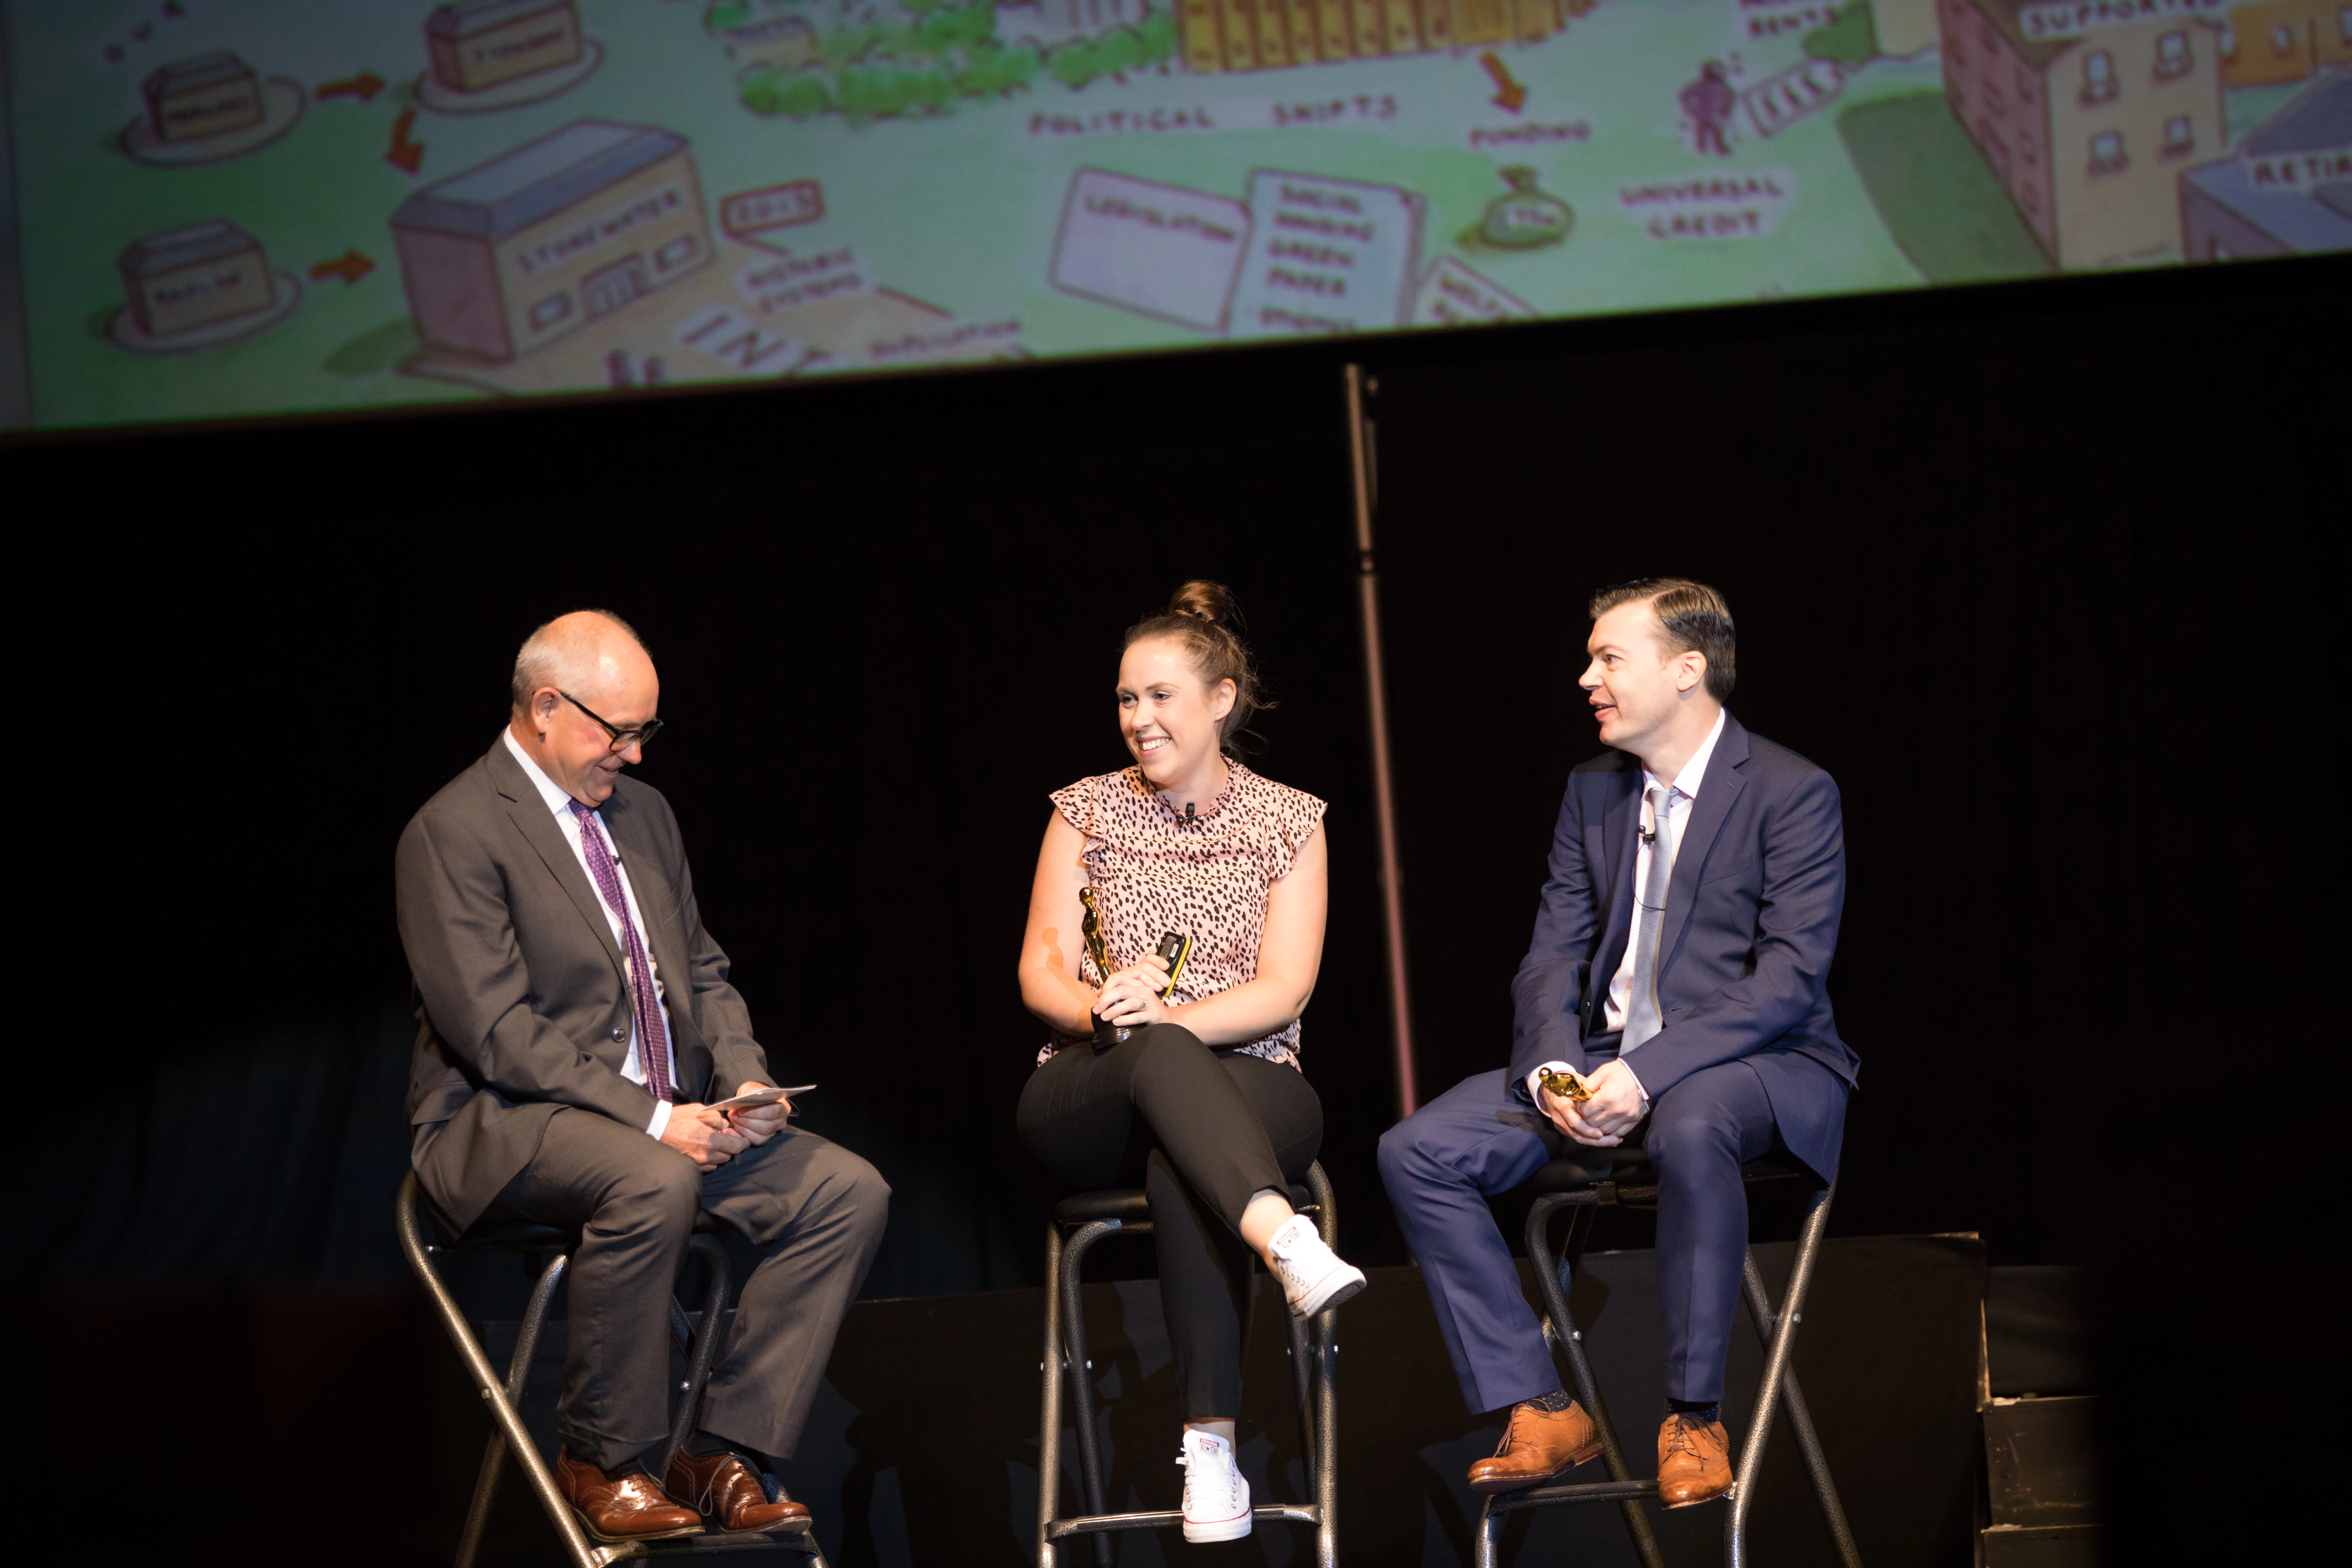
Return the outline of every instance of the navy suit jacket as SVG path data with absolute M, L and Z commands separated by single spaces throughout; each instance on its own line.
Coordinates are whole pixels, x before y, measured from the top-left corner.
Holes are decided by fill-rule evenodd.
M 1838 1035 L 1825 988 L 1842 912 L 1845 873 L 1840 795 L 1831 775 L 1801 756 L 1748 732 L 1728 714 L 1681 836 L 1661 926 L 1658 990 L 1663 1028 L 1626 1059 L 1654 1101 L 1698 1069 L 1745 1058 L 1762 1079 L 1789 1149 L 1823 1177 L 1834 1177 L 1847 1093 L 1856 1079 L 1857 1058 Z M 1513 1083 L 1550 1059 L 1594 1068 L 1584 1040 L 1608 1028 L 1601 1005 L 1631 937 L 1643 766 L 1633 755 L 1613 750 L 1572 770 L 1561 807 L 1532 942 L 1514 982 Z

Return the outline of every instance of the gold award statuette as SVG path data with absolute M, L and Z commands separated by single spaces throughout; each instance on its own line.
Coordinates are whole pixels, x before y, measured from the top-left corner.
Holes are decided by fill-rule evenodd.
M 1101 928 L 1100 914 L 1091 888 L 1082 888 L 1078 892 L 1083 906 L 1082 934 L 1098 972 L 1106 982 L 1114 972 Z M 1171 998 L 1191 951 L 1191 936 L 1168 931 L 1154 950 L 1169 966 L 1169 980 L 1160 994 L 1163 1001 Z M 1094 1016 L 1095 1043 L 1099 1049 L 1123 1043 L 1138 1031 L 1135 1027 L 1113 1025 L 1097 1014 Z
M 1579 1103 L 1590 1100 L 1593 1092 L 1588 1081 L 1571 1068 L 1557 1071 L 1546 1068 L 1539 1077 L 1541 1086 L 1556 1097 Z

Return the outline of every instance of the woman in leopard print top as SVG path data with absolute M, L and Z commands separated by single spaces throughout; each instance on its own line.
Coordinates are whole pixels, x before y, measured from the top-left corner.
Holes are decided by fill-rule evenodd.
M 1364 1277 L 1332 1255 L 1286 1197 L 1320 1147 L 1320 1102 L 1298 1068 L 1299 1019 L 1317 981 L 1326 917 L 1328 865 L 1320 800 L 1258 776 L 1227 753 L 1255 702 L 1255 681 L 1224 589 L 1192 582 L 1163 614 L 1129 630 L 1118 676 L 1119 725 L 1135 765 L 1057 790 L 1036 873 L 1020 972 L 1024 1004 L 1053 1031 L 1019 1106 L 1023 1142 L 1072 1190 L 1141 1185 L 1148 1194 L 1185 1423 L 1187 1539 L 1229 1539 L 1247 1532 L 1248 1518 L 1196 1518 L 1195 1491 L 1218 1463 L 1229 1463 L 1240 1394 L 1241 1326 L 1252 1250 L 1265 1258 L 1296 1312 L 1307 1315 L 1354 1295 Z M 1083 938 L 1081 889 L 1092 892 L 1112 971 L 1105 976 Z M 1153 947 L 1171 930 L 1193 942 L 1174 985 Z M 1096 1016 L 1140 1031 L 1120 1045 L 1095 1044 Z

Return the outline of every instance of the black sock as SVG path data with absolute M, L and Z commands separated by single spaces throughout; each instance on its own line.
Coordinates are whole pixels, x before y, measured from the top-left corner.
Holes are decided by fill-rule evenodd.
M 709 1458 L 730 1454 L 744 1458 L 757 1470 L 760 1462 L 757 1455 L 741 1446 L 697 1428 L 688 1439 L 684 1451 L 697 1458 Z
M 1679 1415 L 1692 1416 L 1703 1423 L 1714 1423 L 1720 1418 L 1720 1401 L 1690 1401 L 1669 1398 L 1666 1402 L 1670 1415 Z
M 1551 1414 L 1566 1410 L 1574 1402 L 1573 1397 L 1564 1390 L 1555 1390 L 1549 1394 L 1531 1397 L 1520 1403 Z

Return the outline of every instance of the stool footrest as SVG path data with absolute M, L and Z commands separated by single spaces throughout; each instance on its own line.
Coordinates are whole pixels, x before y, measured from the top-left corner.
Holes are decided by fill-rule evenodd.
M 1182 1524 L 1181 1510 L 1072 1517 L 1053 1521 L 1046 1532 L 1049 1542 L 1073 1536 L 1129 1530 L 1171 1528 Z M 1253 1507 L 1253 1521 L 1298 1522 L 1316 1526 L 1321 1522 L 1318 1509 L 1306 1504 L 1270 1504 Z
M 1489 1511 L 1499 1514 L 1528 1508 L 1570 1503 L 1622 1501 L 1656 1496 L 1657 1481 L 1630 1479 L 1623 1481 L 1611 1481 L 1535 1488 L 1524 1491 L 1494 1495 Z
M 795 1527 L 781 1527 L 768 1531 L 731 1533 L 714 1532 L 643 1542 L 608 1542 L 601 1553 L 608 1563 L 629 1557 L 657 1559 L 708 1556 L 718 1553 L 748 1551 L 802 1550 L 810 1530 L 806 1522 Z

